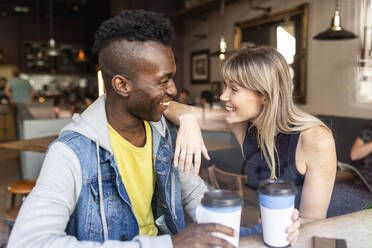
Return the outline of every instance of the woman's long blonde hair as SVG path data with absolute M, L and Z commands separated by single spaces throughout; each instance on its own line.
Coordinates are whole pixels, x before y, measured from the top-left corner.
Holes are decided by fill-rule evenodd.
M 222 63 L 221 72 L 225 81 L 230 82 L 234 82 L 242 86 L 255 91 L 265 97 L 265 102 L 259 115 L 254 120 L 250 120 L 257 129 L 257 140 L 265 159 L 271 170 L 271 179 L 276 179 L 276 170 L 275 153 L 277 156 L 277 151 L 275 145 L 275 137 L 279 132 L 288 133 L 300 131 L 314 126 L 321 125 L 329 130 L 327 126 L 317 118 L 298 109 L 293 101 L 293 84 L 290 73 L 288 64 L 283 56 L 273 48 L 264 46 L 257 46 L 243 49 L 236 52 L 231 55 Z

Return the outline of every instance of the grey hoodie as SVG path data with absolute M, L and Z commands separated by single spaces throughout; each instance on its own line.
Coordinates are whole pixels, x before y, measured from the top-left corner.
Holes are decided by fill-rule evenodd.
M 173 247 L 170 235 L 163 235 L 154 237 L 141 235 L 137 236 L 131 241 L 122 241 L 108 240 L 103 243 L 88 241 L 79 241 L 73 236 L 66 235 L 65 230 L 70 217 L 73 212 L 81 190 L 82 184 L 81 168 L 80 163 L 75 153 L 66 145 L 60 142 L 56 142 L 51 145 L 43 163 L 41 171 L 35 187 L 22 205 L 8 243 L 8 248 L 19 247 L 100 247 L 119 247 L 128 248 L 141 247 L 145 248 L 156 247 Z M 74 114 L 72 123 L 63 128 L 61 132 L 68 130 L 78 132 L 95 141 L 102 147 L 113 154 L 107 124 L 105 108 L 105 95 L 95 101 L 82 115 Z M 191 176 L 185 177 L 181 172 L 180 175 L 182 200 L 185 210 L 195 220 L 195 209 L 207 188 L 199 176 Z M 156 123 L 151 123 L 161 134 L 165 134 L 165 129 L 164 118 Z

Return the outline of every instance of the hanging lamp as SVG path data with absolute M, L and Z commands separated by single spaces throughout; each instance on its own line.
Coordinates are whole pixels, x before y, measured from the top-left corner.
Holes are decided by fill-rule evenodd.
M 56 47 L 56 43 L 53 37 L 54 37 L 53 20 L 53 0 L 49 0 L 49 23 L 50 37 L 51 37 L 48 43 L 48 47 L 47 52 L 48 55 L 54 57 L 59 55 L 57 50 Z
M 80 48 L 78 52 L 78 54 L 75 60 L 78 62 L 86 62 L 87 60 L 87 58 L 85 54 L 84 49 Z
M 358 36 L 351 32 L 341 27 L 340 7 L 339 6 L 338 0 L 336 0 L 336 6 L 334 15 L 331 22 L 331 27 L 322 32 L 319 33 L 313 37 L 313 39 L 320 40 L 337 40 L 354 39 L 358 37 Z
M 210 54 L 212 56 L 218 56 L 220 60 L 224 60 L 226 58 L 227 50 L 227 44 L 225 40 L 223 35 L 224 31 L 223 22 L 224 11 L 225 5 L 225 1 L 223 0 L 221 0 L 220 20 L 221 33 L 219 45 L 219 49 L 216 51 Z

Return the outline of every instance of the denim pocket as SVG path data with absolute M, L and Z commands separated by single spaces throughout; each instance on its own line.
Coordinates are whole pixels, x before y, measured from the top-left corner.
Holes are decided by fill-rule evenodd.
M 103 230 L 101 217 L 100 210 L 100 200 L 98 186 L 98 182 L 90 183 L 90 194 L 89 198 L 88 209 L 86 219 L 86 230 L 90 235 L 97 236 L 95 235 L 103 236 Z M 116 185 L 110 182 L 110 183 L 106 182 L 102 182 L 103 194 L 104 206 L 105 218 L 109 230 L 117 218 L 117 213 L 118 209 L 113 205 L 118 205 L 114 202 L 120 201 L 119 197 L 115 189 Z M 95 237 L 99 239 L 101 238 Z

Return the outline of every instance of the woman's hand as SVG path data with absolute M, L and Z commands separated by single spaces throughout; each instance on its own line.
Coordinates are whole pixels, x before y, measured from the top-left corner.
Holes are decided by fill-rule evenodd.
M 292 215 L 292 223 L 286 230 L 286 231 L 288 234 L 287 238 L 290 243 L 291 246 L 293 247 L 295 244 L 298 238 L 300 225 L 301 225 L 299 218 L 299 211 L 295 208 Z
M 192 163 L 194 160 L 194 175 L 198 175 L 200 167 L 201 161 L 201 153 L 205 159 L 210 160 L 208 153 L 203 140 L 201 130 L 196 118 L 191 114 L 184 114 L 179 118 L 180 122 L 178 133 L 176 141 L 176 145 L 173 162 L 175 166 L 179 166 L 179 170 L 184 172 L 188 176 L 192 167 Z
M 299 212 L 295 207 L 292 216 L 292 223 L 287 229 L 286 227 L 286 231 L 288 234 L 287 238 L 290 243 L 290 244 L 292 248 L 295 244 L 298 238 L 299 233 L 299 229 L 301 225 L 301 222 L 299 218 Z M 258 220 L 259 225 L 260 224 L 262 224 L 262 220 L 260 217 Z

